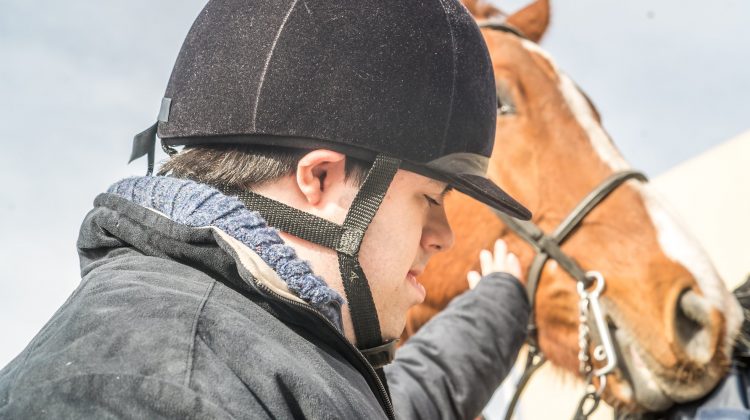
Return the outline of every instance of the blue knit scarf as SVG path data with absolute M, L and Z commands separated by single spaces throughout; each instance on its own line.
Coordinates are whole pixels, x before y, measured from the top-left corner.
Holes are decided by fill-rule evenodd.
M 285 244 L 278 234 L 277 230 L 268 226 L 263 218 L 256 212 L 248 210 L 237 198 L 225 195 L 213 187 L 193 181 L 161 176 L 149 176 L 127 178 L 112 185 L 107 192 L 118 195 L 136 204 L 156 210 L 166 215 L 175 222 L 193 227 L 202 227 L 213 226 L 222 230 L 254 251 L 285 281 L 290 291 L 319 311 L 342 331 L 341 310 L 344 300 L 337 292 L 329 287 L 322 278 L 314 274 L 306 262 L 298 259 L 293 248 Z

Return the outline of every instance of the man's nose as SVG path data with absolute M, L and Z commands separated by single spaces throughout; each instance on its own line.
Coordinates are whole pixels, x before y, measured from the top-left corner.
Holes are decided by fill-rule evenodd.
M 449 250 L 454 244 L 454 235 L 448 221 L 443 207 L 437 207 L 432 210 L 428 218 L 428 222 L 423 229 L 422 238 L 422 246 L 427 250 L 432 253 Z

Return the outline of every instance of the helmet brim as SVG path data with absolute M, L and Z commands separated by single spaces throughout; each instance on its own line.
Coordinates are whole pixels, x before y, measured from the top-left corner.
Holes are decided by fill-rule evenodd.
M 457 190 L 495 209 L 521 220 L 531 220 L 532 213 L 523 205 L 508 194 L 491 180 L 485 177 L 472 174 L 446 174 L 450 185 Z
M 485 176 L 490 162 L 488 157 L 472 153 L 453 153 L 424 164 L 409 162 L 402 162 L 403 168 L 447 183 L 455 189 L 499 211 L 521 220 L 530 220 L 532 213 L 523 205 L 511 196 L 493 181 Z

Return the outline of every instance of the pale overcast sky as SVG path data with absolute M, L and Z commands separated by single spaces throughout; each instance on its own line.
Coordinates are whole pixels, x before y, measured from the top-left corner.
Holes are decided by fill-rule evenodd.
M 153 123 L 174 59 L 189 27 L 205 1 L 201 0 L 66 0 L 3 0 L 0 4 L 0 178 L 3 182 L 0 197 L 0 329 L 5 334 L 0 346 L 0 368 L 22 350 L 80 281 L 75 244 L 79 225 L 95 196 L 117 179 L 146 171 L 144 161 L 126 167 L 132 135 Z M 542 45 L 595 102 L 613 139 L 633 165 L 655 175 L 750 128 L 750 107 L 747 103 L 750 92 L 750 2 L 739 0 L 698 1 L 694 0 L 593 0 L 553 1 L 552 25 Z M 498 4 L 512 10 L 525 3 L 515 0 Z

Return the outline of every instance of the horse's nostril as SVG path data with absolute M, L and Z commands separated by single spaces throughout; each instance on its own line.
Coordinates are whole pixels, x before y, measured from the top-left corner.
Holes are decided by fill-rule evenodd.
M 706 325 L 710 324 L 710 313 L 712 309 L 711 305 L 704 297 L 689 289 L 680 295 L 680 304 L 678 308 L 688 319 L 702 325 Z
M 689 357 L 696 363 L 706 363 L 710 361 L 715 349 L 716 334 L 711 321 L 713 308 L 706 298 L 691 290 L 687 290 L 681 294 L 675 309 L 675 326 L 678 343 Z

